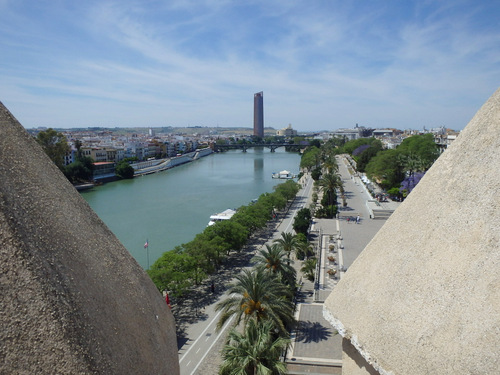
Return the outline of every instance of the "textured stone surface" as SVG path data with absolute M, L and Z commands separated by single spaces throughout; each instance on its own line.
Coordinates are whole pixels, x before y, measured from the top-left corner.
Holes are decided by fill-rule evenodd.
M 6 108 L 0 102 L 0 374 L 175 374 L 179 372 L 174 320 L 162 297 L 148 277 L 128 252 L 91 209 Z
M 378 373 L 361 355 L 348 339 L 342 339 L 342 349 L 343 353 L 342 364 L 342 374 L 357 375 L 377 375 Z
M 500 89 L 482 107 L 454 143 L 435 163 L 408 198 L 396 211 L 364 250 L 326 301 L 326 315 L 381 373 L 407 374 L 497 374 L 500 364 Z

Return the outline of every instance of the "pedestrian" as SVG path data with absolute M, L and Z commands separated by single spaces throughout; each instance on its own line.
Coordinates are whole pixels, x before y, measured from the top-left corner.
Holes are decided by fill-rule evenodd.
M 356 224 L 359 224 L 360 220 L 360 216 L 358 215 L 356 218 Z
M 350 217 L 347 217 L 347 222 L 349 225 L 350 221 Z

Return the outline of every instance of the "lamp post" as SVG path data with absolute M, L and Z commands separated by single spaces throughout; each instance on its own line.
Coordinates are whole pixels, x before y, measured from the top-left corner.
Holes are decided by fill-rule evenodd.
M 144 247 L 147 251 L 147 269 L 151 268 L 150 267 L 149 256 L 149 240 L 147 239 L 144 245 Z

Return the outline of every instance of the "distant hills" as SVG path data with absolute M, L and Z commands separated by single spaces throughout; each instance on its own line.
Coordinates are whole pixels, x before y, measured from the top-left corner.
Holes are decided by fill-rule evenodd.
M 156 134 L 168 134 L 191 135 L 195 134 L 203 136 L 204 135 L 219 135 L 228 136 L 236 134 L 239 135 L 253 135 L 253 128 L 247 127 L 219 127 L 197 126 L 179 127 L 168 126 L 164 127 L 85 127 L 63 128 L 54 128 L 55 130 L 63 132 L 67 131 L 82 132 L 88 131 L 101 132 L 110 132 L 121 135 L 138 134 L 148 133 L 148 129 L 153 129 Z M 264 130 L 265 136 L 272 136 L 276 135 L 276 129 L 272 127 L 265 127 Z M 30 132 L 38 130 L 44 130 L 48 127 L 40 127 L 38 128 L 26 129 Z M 302 134 L 321 133 L 323 131 L 315 132 L 307 131 L 309 132 L 299 132 Z

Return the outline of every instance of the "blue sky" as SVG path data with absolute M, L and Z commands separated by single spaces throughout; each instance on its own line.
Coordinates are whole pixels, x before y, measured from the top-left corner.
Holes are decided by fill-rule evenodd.
M 500 84 L 500 2 L 491 0 L 455 1 L 373 0 L 369 1 L 215 0 L 132 1 L 0 0 L 0 99 L 25 127 L 134 126 L 253 126 L 253 93 L 264 91 L 264 125 L 281 128 L 290 124 L 299 131 L 328 130 L 358 125 L 418 129 L 442 126 L 461 130 Z

